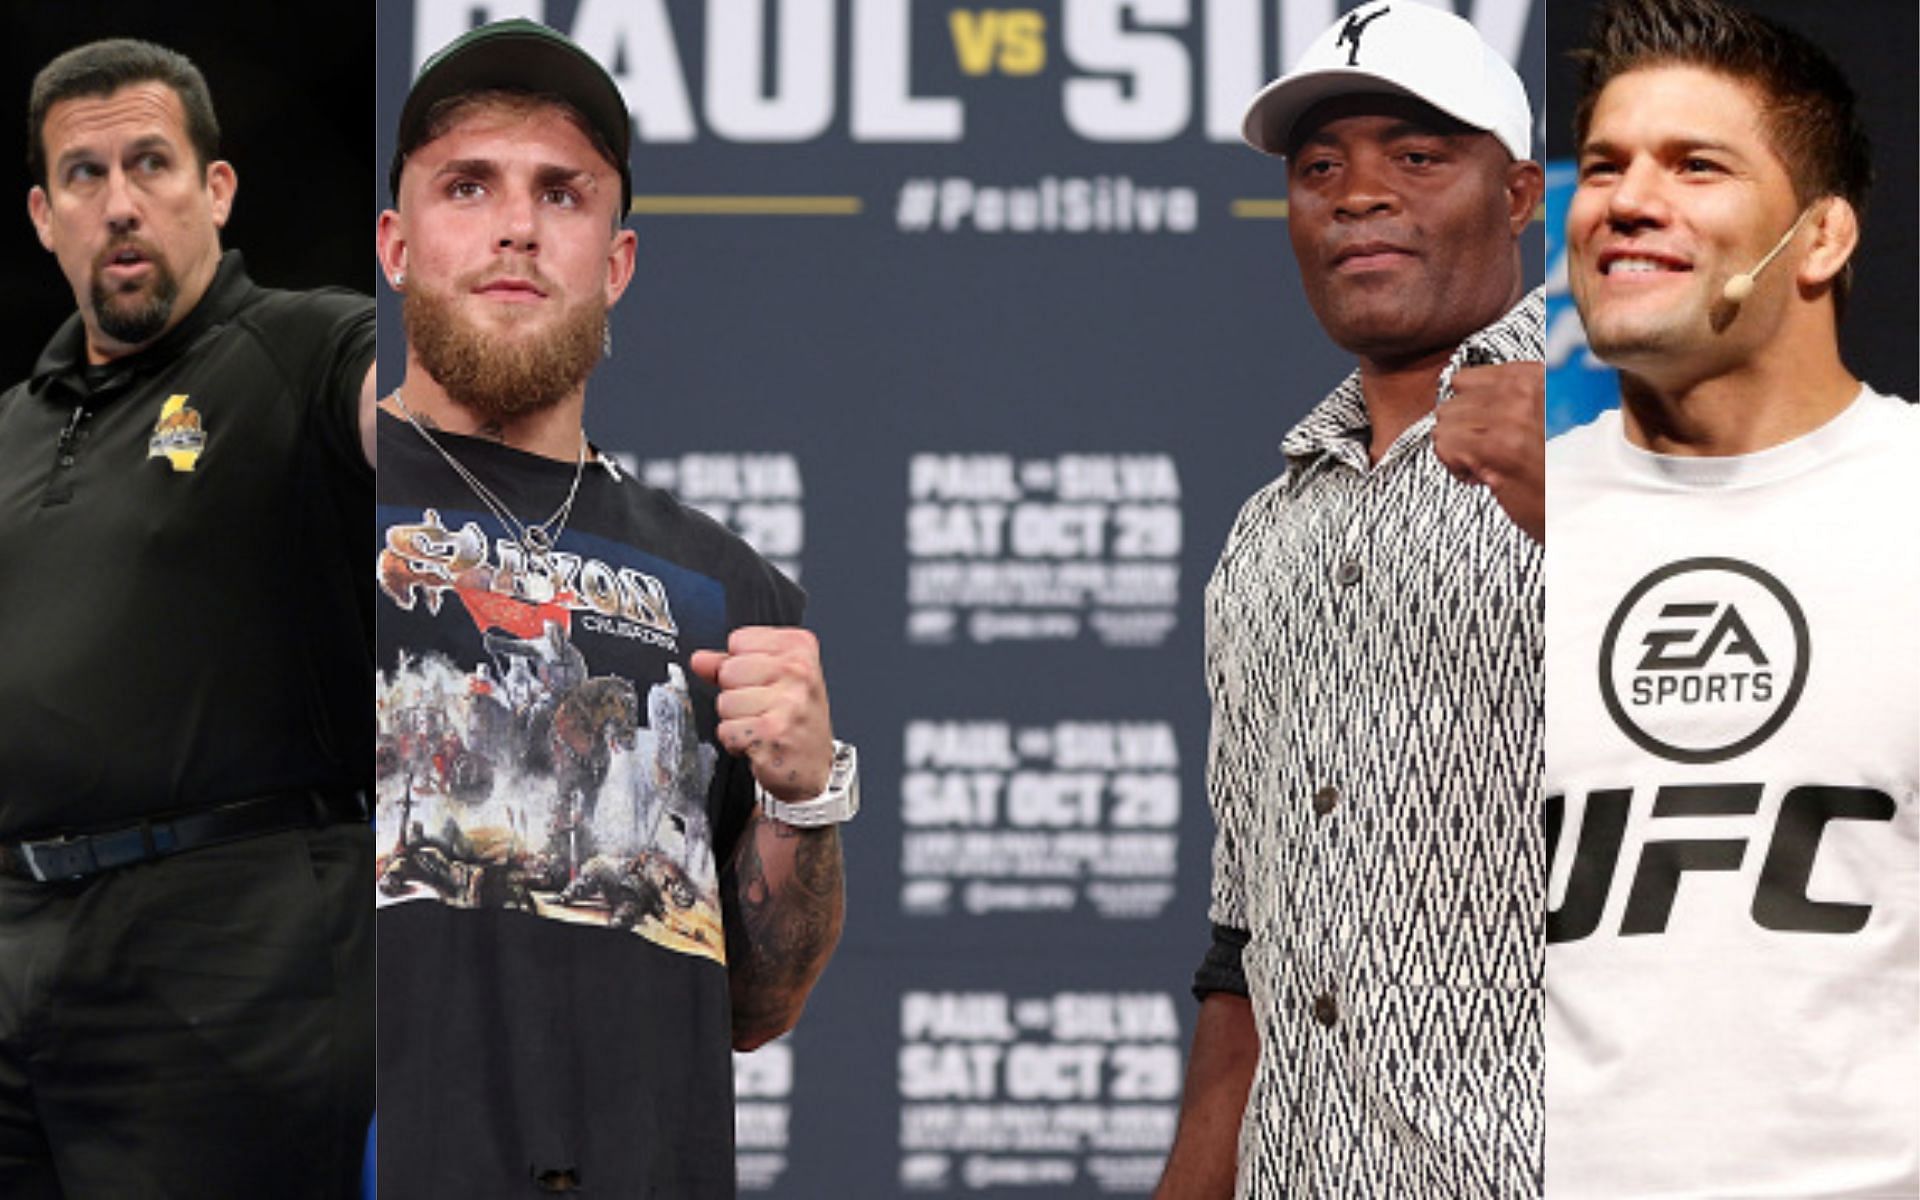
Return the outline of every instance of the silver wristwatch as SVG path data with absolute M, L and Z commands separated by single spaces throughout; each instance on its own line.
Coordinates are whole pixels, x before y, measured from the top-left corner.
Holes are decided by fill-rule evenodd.
M 859 809 L 859 790 L 856 749 L 853 745 L 836 740 L 827 788 L 820 796 L 806 801 L 790 803 L 777 800 L 756 781 L 755 787 L 761 809 L 769 817 L 786 825 L 801 828 L 815 828 L 841 824 L 853 818 Z

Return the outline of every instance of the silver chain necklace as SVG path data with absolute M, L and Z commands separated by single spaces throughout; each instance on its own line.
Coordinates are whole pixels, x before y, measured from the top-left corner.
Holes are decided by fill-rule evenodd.
M 390 395 L 396 406 L 409 423 L 467 485 L 524 551 L 530 564 L 538 568 L 538 574 L 528 573 L 522 576 L 523 591 L 537 603 L 551 601 L 555 593 L 550 557 L 571 513 L 582 480 L 587 454 L 587 440 L 582 430 L 574 475 L 566 497 L 557 510 L 543 522 L 530 525 L 517 518 L 491 490 L 434 438 L 396 390 Z

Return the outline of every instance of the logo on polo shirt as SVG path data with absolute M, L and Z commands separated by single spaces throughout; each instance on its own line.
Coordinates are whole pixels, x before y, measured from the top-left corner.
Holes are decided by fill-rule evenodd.
M 1807 621 L 1796 599 L 1779 580 L 1755 565 L 1731 558 L 1692 558 L 1664 565 L 1635 584 L 1617 606 L 1603 637 L 1599 666 L 1601 691 L 1608 711 L 1621 730 L 1640 747 L 1669 760 L 1688 763 L 1712 763 L 1734 758 L 1762 744 L 1785 723 L 1803 692 L 1810 650 Z
M 193 472 L 205 445 L 206 437 L 200 413 L 188 405 L 187 394 L 173 394 L 165 401 L 149 442 L 149 458 L 164 457 L 176 472 Z

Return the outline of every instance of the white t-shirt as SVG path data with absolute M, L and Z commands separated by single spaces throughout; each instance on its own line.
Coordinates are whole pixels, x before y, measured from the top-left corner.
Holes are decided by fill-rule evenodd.
M 1553 441 L 1548 456 L 1546 779 L 1549 854 L 1546 1047 L 1548 1197 L 1571 1199 L 1920 1196 L 1920 509 L 1920 410 L 1865 388 L 1849 409 L 1804 438 L 1751 455 L 1716 459 L 1660 457 L 1628 443 L 1617 411 Z

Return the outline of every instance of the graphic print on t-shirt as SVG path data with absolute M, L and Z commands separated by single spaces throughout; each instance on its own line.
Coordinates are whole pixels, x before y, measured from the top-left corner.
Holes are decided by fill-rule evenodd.
M 1640 747 L 1666 760 L 1710 764 L 1735 758 L 1763 743 L 1788 720 L 1803 690 L 1809 667 L 1809 632 L 1804 613 L 1790 590 L 1763 567 L 1731 557 L 1695 557 L 1665 564 L 1636 583 L 1617 606 L 1602 639 L 1599 682 L 1602 697 L 1616 725 Z
M 1623 590 L 1600 637 L 1597 692 L 1614 724 L 1634 745 L 1667 763 L 1716 766 L 1712 778 L 1668 777 L 1671 768 L 1638 762 L 1634 773 L 1656 777 L 1651 803 L 1634 815 L 1634 788 L 1598 778 L 1582 789 L 1565 891 L 1546 911 L 1546 941 L 1551 946 L 1610 934 L 1630 938 L 1667 934 L 1678 910 L 1715 886 L 1705 875 L 1738 873 L 1753 855 L 1761 864 L 1750 894 L 1737 893 L 1732 909 L 1748 909 L 1752 930 L 1717 908 L 1713 928 L 1722 945 L 1746 932 L 1851 935 L 1864 929 L 1875 906 L 1823 895 L 1836 886 L 1832 877 L 1817 878 L 1828 828 L 1837 830 L 1826 851 L 1836 863 L 1846 856 L 1839 843 L 1866 835 L 1862 823 L 1891 824 L 1899 811 L 1894 797 L 1876 787 L 1757 778 L 1751 755 L 1786 729 L 1811 674 L 1812 637 L 1805 611 L 1784 579 L 1755 562 L 1728 556 L 1688 556 L 1661 563 Z M 1550 878 L 1561 852 L 1569 797 L 1551 789 L 1544 802 Z M 1616 890 L 1626 896 L 1615 925 L 1602 927 Z
M 376 569 L 382 607 L 382 657 L 377 683 L 378 904 L 433 900 L 457 907 L 514 909 L 557 920 L 632 931 L 669 949 L 725 961 L 708 799 L 718 751 L 701 737 L 683 654 L 724 642 L 724 591 L 717 582 L 615 542 L 571 533 L 544 571 L 507 538 L 489 545 L 479 513 L 382 508 Z

